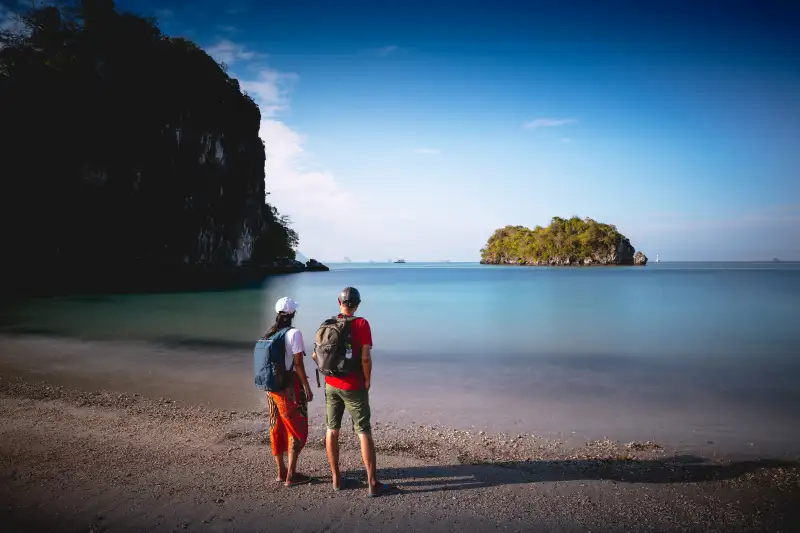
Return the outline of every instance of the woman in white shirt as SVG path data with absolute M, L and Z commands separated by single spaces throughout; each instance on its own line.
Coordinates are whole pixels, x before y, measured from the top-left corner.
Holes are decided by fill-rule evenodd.
M 269 408 L 271 449 L 278 468 L 278 482 L 283 482 L 287 487 L 312 481 L 309 476 L 296 472 L 298 455 L 306 443 L 308 435 L 308 407 L 307 402 L 313 400 L 313 394 L 306 375 L 303 360 L 305 351 L 302 333 L 299 329 L 292 327 L 292 322 L 299 304 L 290 298 L 284 297 L 276 301 L 275 308 L 277 315 L 274 324 L 264 337 L 271 337 L 285 328 L 289 328 L 285 335 L 285 368 L 287 372 L 286 388 L 280 392 L 267 392 L 267 401 Z M 288 453 L 288 468 L 284 461 L 284 453 Z

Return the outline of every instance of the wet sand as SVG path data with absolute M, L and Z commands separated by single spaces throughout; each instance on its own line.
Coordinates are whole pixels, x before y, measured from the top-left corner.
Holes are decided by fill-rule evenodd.
M 667 442 L 678 452 L 705 455 L 736 454 L 738 458 L 800 456 L 800 421 L 795 407 L 800 400 L 791 395 L 797 374 L 763 362 L 761 376 L 735 369 L 735 358 L 705 361 L 706 372 L 683 372 L 680 365 L 662 365 L 643 355 L 637 362 L 613 357 L 561 355 L 505 361 L 496 368 L 475 367 L 471 373 L 453 364 L 453 355 L 405 354 L 398 356 L 376 348 L 371 396 L 374 420 L 380 423 L 442 425 L 459 430 L 534 434 L 575 445 L 591 440 L 613 439 Z M 154 397 L 166 397 L 214 409 L 245 411 L 264 408 L 263 397 L 252 385 L 251 346 L 197 345 L 190 343 L 160 343 L 124 340 L 83 340 L 61 337 L 26 335 L 0 335 L 0 373 L 87 390 L 105 389 Z M 323 401 L 310 404 L 310 416 L 320 418 L 324 415 Z M 308 359 L 307 366 L 313 384 L 313 363 Z M 758 393 L 763 386 L 772 388 L 768 393 Z

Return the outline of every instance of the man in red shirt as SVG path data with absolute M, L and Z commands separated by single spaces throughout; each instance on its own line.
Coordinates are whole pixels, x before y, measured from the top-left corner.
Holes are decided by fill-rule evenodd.
M 326 449 L 331 469 L 334 490 L 341 490 L 342 480 L 339 468 L 339 432 L 344 411 L 346 408 L 353 421 L 354 430 L 359 436 L 362 457 L 366 468 L 369 487 L 368 496 L 378 496 L 388 491 L 390 487 L 378 481 L 376 471 L 376 458 L 374 442 L 371 434 L 369 394 L 372 365 L 371 355 L 372 339 L 370 325 L 366 319 L 359 317 L 351 321 L 351 346 L 346 353 L 346 357 L 360 359 L 360 365 L 356 365 L 356 369 L 342 376 L 326 376 L 325 394 L 327 431 L 326 438 Z M 339 294 L 340 317 L 353 317 L 361 302 L 360 292 L 352 287 L 347 287 Z

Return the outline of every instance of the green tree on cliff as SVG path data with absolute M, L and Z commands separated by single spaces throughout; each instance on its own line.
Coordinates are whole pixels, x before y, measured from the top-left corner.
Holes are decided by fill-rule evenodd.
M 255 253 L 263 261 L 293 256 L 298 236 L 276 209 L 266 203 L 264 172 L 265 148 L 258 134 L 261 116 L 258 107 L 209 55 L 189 40 L 162 35 L 155 20 L 117 11 L 112 0 L 83 0 L 70 6 L 33 9 L 24 14 L 24 31 L 15 35 L 4 34 L 0 43 L 0 142 L 4 169 L 0 190 L 0 235 L 5 256 L 18 265 L 39 262 L 76 269 L 89 264 L 202 265 L 235 265 Z

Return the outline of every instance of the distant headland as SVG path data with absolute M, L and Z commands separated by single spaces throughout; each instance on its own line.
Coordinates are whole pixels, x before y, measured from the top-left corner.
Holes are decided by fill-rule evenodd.
M 648 259 L 641 251 L 637 252 L 628 239 L 612 225 L 598 222 L 590 218 L 573 217 L 568 219 L 553 217 L 549 226 L 545 227 L 537 226 L 532 230 L 523 226 L 506 226 L 495 231 L 481 251 L 481 264 L 504 265 L 552 266 L 585 266 L 646 265 Z

